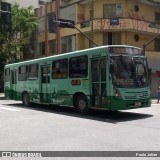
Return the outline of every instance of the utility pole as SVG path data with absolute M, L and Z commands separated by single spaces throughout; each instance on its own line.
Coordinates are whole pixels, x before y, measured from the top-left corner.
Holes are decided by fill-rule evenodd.
M 48 24 L 47 26 L 48 22 L 47 11 L 47 2 L 44 7 L 45 7 L 45 56 L 48 56 Z
M 57 27 L 56 40 L 56 53 L 59 54 L 61 53 L 61 42 L 60 29 L 61 28 Z M 56 0 L 55 2 L 57 3 L 55 5 L 56 9 L 55 7 L 56 14 L 56 18 L 57 22 L 60 16 L 60 0 Z
M 89 37 L 85 34 L 72 23 L 68 21 L 68 23 L 66 19 L 65 21 L 61 20 L 63 21 L 54 21 L 52 22 L 59 24 L 57 25 L 63 28 L 73 28 L 79 31 L 82 35 L 86 37 L 89 41 L 90 42 L 96 46 L 98 47 L 98 45 Z
M 93 35 L 93 27 L 94 13 L 94 9 L 93 0 L 90 0 L 90 21 L 91 27 L 90 36 L 91 42 L 90 40 L 89 47 L 92 48 L 93 46 L 93 42 L 92 44 L 94 36 Z

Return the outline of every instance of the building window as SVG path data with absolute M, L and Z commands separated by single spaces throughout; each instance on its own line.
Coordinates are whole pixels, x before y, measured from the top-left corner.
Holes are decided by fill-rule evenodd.
M 103 7 L 103 18 L 115 18 L 116 16 L 116 4 L 105 4 Z
M 45 42 L 40 42 L 39 45 L 39 51 L 40 55 L 45 55 Z
M 160 23 L 160 13 L 156 12 L 155 15 L 155 21 L 156 23 Z
M 104 45 L 120 45 L 121 43 L 121 33 L 119 32 L 106 32 L 108 33 L 104 33 L 103 36 Z
M 55 40 L 50 40 L 49 43 L 49 54 L 54 54 L 56 51 L 55 44 Z
M 40 33 L 45 31 L 45 18 L 43 17 L 39 19 L 38 20 L 39 23 L 38 28 L 38 32 Z
M 67 36 L 69 37 L 63 37 L 61 41 L 62 45 L 62 53 L 71 52 L 72 50 L 72 46 L 73 48 L 72 43 L 72 36 Z
M 76 13 L 77 7 L 75 3 L 74 5 L 70 5 L 63 8 L 61 8 L 60 17 L 61 19 L 65 19 L 69 20 L 76 21 Z
M 160 51 L 160 39 L 155 39 L 155 44 L 154 42 L 155 46 L 155 51 Z
M 112 18 L 119 17 L 123 17 L 123 4 L 122 3 L 119 3 L 115 4 L 105 4 L 103 7 L 103 17 L 106 18 Z

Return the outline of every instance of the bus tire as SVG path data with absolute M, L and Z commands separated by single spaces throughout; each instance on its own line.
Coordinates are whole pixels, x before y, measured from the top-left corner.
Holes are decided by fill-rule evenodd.
M 81 114 L 88 114 L 89 111 L 88 106 L 87 100 L 86 96 L 85 96 L 82 94 L 78 96 L 76 100 L 76 110 Z
M 30 107 L 30 97 L 28 93 L 26 92 L 24 92 L 22 98 L 23 105 L 28 107 L 29 105 Z

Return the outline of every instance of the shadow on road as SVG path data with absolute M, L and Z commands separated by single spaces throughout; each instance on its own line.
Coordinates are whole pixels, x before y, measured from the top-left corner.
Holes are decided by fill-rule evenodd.
M 105 122 L 111 123 L 115 124 L 120 122 L 131 121 L 135 120 L 149 118 L 154 116 L 150 114 L 136 113 L 135 114 L 134 110 L 130 110 L 129 112 L 121 111 L 114 111 L 116 112 L 111 111 L 93 110 L 90 111 L 90 114 L 87 115 L 83 115 L 79 114 L 72 109 L 74 108 L 62 106 L 48 105 L 35 104 L 34 106 L 30 107 L 25 107 L 21 104 L 23 103 L 15 103 L 13 104 L 6 104 L 4 105 L 15 107 L 24 108 L 30 110 L 35 110 L 39 111 L 52 113 L 57 114 L 58 114 L 75 117 L 88 119 Z

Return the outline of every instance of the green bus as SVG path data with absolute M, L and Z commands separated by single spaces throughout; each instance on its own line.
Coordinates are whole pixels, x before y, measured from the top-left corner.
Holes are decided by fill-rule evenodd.
M 49 104 L 66 106 L 70 106 L 80 113 L 87 114 L 90 109 L 102 109 L 111 111 L 124 110 L 151 106 L 150 74 L 150 70 L 148 67 L 147 60 L 142 49 L 133 46 L 121 45 L 108 45 L 73 52 L 46 57 L 20 62 L 6 65 L 4 72 L 4 83 L 5 97 L 8 99 L 22 101 L 24 106 L 28 106 L 33 103 L 42 104 Z

